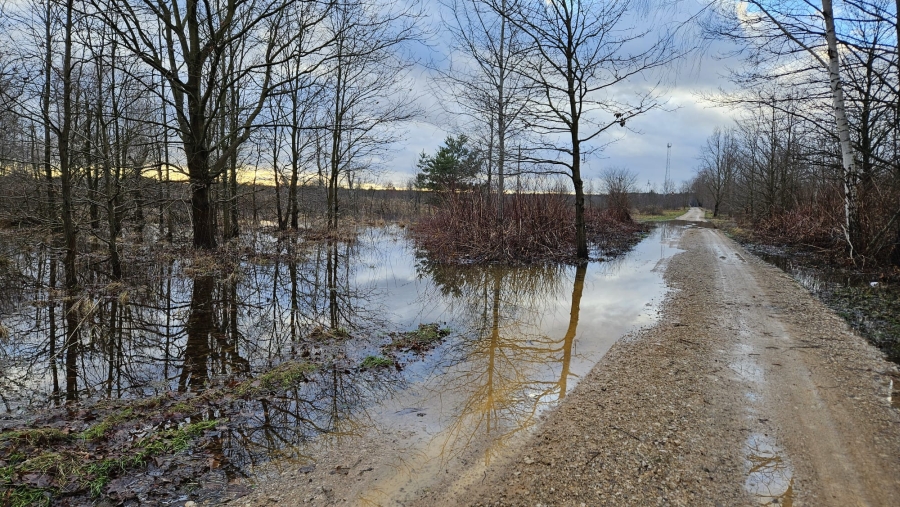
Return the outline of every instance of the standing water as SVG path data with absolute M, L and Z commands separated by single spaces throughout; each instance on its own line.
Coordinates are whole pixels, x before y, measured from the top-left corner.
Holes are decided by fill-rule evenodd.
M 18 278 L 17 294 L 3 294 L 0 316 L 11 337 L 0 342 L 0 418 L 21 417 L 72 392 L 81 400 L 146 398 L 174 391 L 189 394 L 239 378 L 262 378 L 262 373 L 285 362 L 309 359 L 323 365 L 305 382 L 280 393 L 256 396 L 242 404 L 212 436 L 221 486 L 295 469 L 310 471 L 333 462 L 333 471 L 355 465 L 362 448 L 376 454 L 380 466 L 366 473 L 345 496 L 377 503 L 410 497 L 448 477 L 473 477 L 535 424 L 541 412 L 561 400 L 618 339 L 634 329 L 654 323 L 666 289 L 662 275 L 683 228 L 662 224 L 625 256 L 605 262 L 576 266 L 450 266 L 434 264 L 415 250 L 399 228 L 369 229 L 355 242 L 313 244 L 267 241 L 268 254 L 245 255 L 224 267 L 219 259 L 167 260 L 136 268 L 125 283 L 104 283 L 102 274 L 88 270 L 79 301 L 79 346 L 61 351 L 65 322 L 51 252 L 41 249 L 7 252 Z M 388 368 L 362 368 L 368 360 L 381 358 L 393 335 L 432 324 L 451 333 L 435 348 L 426 352 L 400 350 Z M 215 498 L 217 485 L 212 480 L 201 488 L 207 498 Z M 77 370 L 66 375 L 65 364 L 78 364 Z M 220 417 L 214 410 L 202 417 Z M 66 354 L 78 354 L 68 363 Z

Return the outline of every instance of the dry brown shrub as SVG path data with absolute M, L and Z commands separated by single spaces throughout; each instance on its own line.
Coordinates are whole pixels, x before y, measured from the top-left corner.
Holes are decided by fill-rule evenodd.
M 442 196 L 434 214 L 421 219 L 412 231 L 418 246 L 426 251 L 433 261 L 449 263 L 498 262 L 523 263 L 550 261 L 570 262 L 575 260 L 575 217 L 571 196 L 560 192 L 524 193 L 505 196 L 503 219 L 498 221 L 498 203 L 495 195 L 487 196 L 479 192 L 451 193 Z M 612 213 L 590 208 L 586 212 L 586 227 L 589 239 L 606 253 L 623 250 L 635 240 L 634 233 L 643 229 L 632 221 L 620 222 Z

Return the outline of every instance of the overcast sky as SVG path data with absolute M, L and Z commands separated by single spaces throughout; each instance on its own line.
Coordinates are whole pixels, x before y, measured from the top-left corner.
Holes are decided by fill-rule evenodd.
M 603 152 L 588 158 L 583 167 L 585 180 L 597 180 L 602 169 L 609 166 L 626 167 L 637 173 L 639 187 L 645 191 L 649 183 L 659 189 L 664 181 L 668 142 L 672 144 L 671 155 L 671 177 L 677 186 L 693 177 L 700 148 L 716 126 L 731 125 L 733 112 L 710 104 L 699 97 L 697 92 L 713 92 L 722 87 L 727 89 L 726 66 L 735 64 L 721 61 L 714 56 L 720 52 L 714 47 L 682 66 L 674 85 L 670 86 L 665 96 L 668 100 L 667 110 L 655 110 L 638 117 L 629 124 L 632 130 L 615 128 L 602 142 L 618 139 Z M 423 117 L 409 125 L 405 141 L 398 144 L 393 160 L 377 178 L 382 183 L 390 182 L 401 186 L 416 173 L 415 164 L 421 152 L 433 153 L 454 128 L 454 119 L 443 112 L 432 92 L 434 86 L 429 84 L 431 71 L 421 67 L 415 74 L 411 87 L 425 113 Z M 422 60 L 440 66 L 446 55 L 449 35 L 439 29 L 440 23 L 435 23 L 436 35 L 429 48 L 418 48 L 418 55 Z M 425 4 L 431 18 L 439 20 L 440 5 L 437 0 L 428 0 Z M 687 8 L 695 8 L 702 3 L 698 0 L 687 0 L 682 3 Z

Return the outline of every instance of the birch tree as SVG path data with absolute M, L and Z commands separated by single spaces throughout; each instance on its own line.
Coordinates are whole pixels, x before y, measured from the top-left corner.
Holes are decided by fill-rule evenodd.
M 723 2 L 719 4 L 719 18 L 727 21 L 713 27 L 712 34 L 738 42 L 749 51 L 745 62 L 754 70 L 737 73 L 744 83 L 748 83 L 799 76 L 811 83 L 817 82 L 827 89 L 827 98 L 831 112 L 831 126 L 825 131 L 833 137 L 840 151 L 840 180 L 843 204 L 843 234 L 850 258 L 865 253 L 868 248 L 862 225 L 861 181 L 859 144 L 854 142 L 854 128 L 848 114 L 848 100 L 846 96 L 844 55 L 855 52 L 863 42 L 857 36 L 865 31 L 850 29 L 855 19 L 867 24 L 879 16 L 884 16 L 883 5 L 865 0 L 850 0 L 843 3 L 844 13 L 836 19 L 832 0 L 822 0 L 818 3 L 801 1 L 747 0 L 742 7 Z

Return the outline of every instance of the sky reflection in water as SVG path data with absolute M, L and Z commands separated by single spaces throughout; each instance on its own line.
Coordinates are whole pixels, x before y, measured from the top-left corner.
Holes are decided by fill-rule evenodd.
M 233 267 L 165 262 L 150 266 L 124 286 L 111 286 L 87 269 L 81 305 L 81 342 L 77 386 L 64 386 L 59 351 L 64 324 L 58 293 L 48 289 L 51 274 L 46 250 L 15 251 L 14 264 L 23 273 L 22 294 L 7 300 L 0 312 L 12 338 L 0 343 L 0 392 L 4 411 L 43 405 L 57 392 L 75 387 L 82 397 L 145 397 L 169 391 L 194 391 L 219 378 L 249 377 L 288 359 L 317 358 L 327 365 L 310 381 L 282 395 L 246 402 L 220 439 L 223 459 L 238 476 L 276 457 L 313 462 L 322 449 L 373 431 L 403 430 L 408 437 L 398 451 L 397 469 L 409 472 L 380 477 L 379 495 L 413 483 L 456 458 L 475 453 L 485 466 L 511 438 L 532 426 L 539 413 L 565 395 L 620 337 L 637 327 L 653 323 L 665 290 L 661 265 L 674 254 L 681 228 L 663 224 L 626 256 L 611 261 L 580 266 L 440 266 L 418 256 L 399 228 L 367 229 L 355 244 L 292 245 L 271 243 L 272 255 L 243 259 Z M 356 368 L 365 356 L 378 354 L 392 332 L 414 329 L 420 324 L 436 322 L 454 331 L 444 343 L 426 355 L 402 354 L 403 370 L 370 372 Z M 51 362 L 49 336 L 55 336 L 57 355 Z

